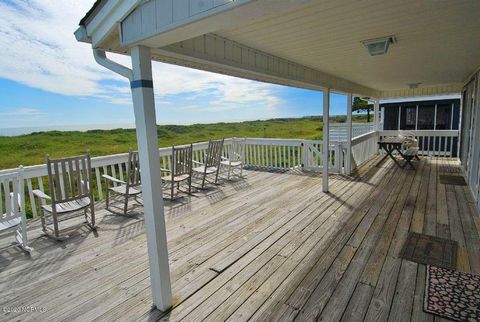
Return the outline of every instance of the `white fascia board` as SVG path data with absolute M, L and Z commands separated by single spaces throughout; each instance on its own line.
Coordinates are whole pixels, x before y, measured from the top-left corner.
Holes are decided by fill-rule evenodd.
M 409 98 L 430 96 L 447 95 L 459 95 L 462 91 L 463 85 L 459 83 L 460 84 L 448 84 L 432 86 L 419 86 L 418 88 L 412 89 L 407 88 L 403 89 L 391 90 L 381 91 L 380 99 L 383 101 L 389 99 L 402 99 Z
M 144 0 L 108 0 L 106 3 L 86 26 L 87 34 L 92 44 L 92 48 L 97 48 L 109 35 L 113 31 L 118 28 L 119 23 Z
M 251 23 L 257 20 L 289 10 L 292 10 L 315 0 L 217 0 L 212 1 L 196 0 L 151 0 L 139 6 L 127 17 L 121 22 L 121 47 L 131 47 L 137 45 L 142 45 L 152 48 L 160 48 L 184 40 L 193 38 L 204 34 L 213 33 Z M 205 8 L 199 9 L 200 4 Z
M 443 95 L 427 96 L 423 96 L 399 98 L 385 99 L 381 99 L 380 102 L 381 104 L 394 103 L 410 102 L 415 101 L 429 101 L 438 100 L 455 99 L 459 99 L 461 98 L 461 94 L 445 94 Z
M 272 83 L 318 90 L 330 89 L 336 92 L 373 97 L 377 97 L 379 92 L 375 90 L 302 65 L 249 47 L 216 35 L 209 34 L 158 49 L 152 50 L 153 57 L 157 60 L 213 72 L 218 72 L 229 75 Z

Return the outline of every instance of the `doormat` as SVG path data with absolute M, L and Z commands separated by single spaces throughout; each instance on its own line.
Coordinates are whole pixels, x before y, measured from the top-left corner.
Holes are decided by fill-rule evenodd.
M 409 234 L 401 252 L 400 257 L 415 262 L 428 265 L 434 265 L 449 269 L 455 269 L 456 263 L 457 242 L 433 236 L 411 232 Z
M 458 185 L 466 185 L 465 178 L 464 180 L 463 176 L 457 175 L 441 175 L 439 176 L 440 182 L 441 184 Z
M 424 311 L 430 313 L 443 317 L 457 321 L 480 321 L 480 276 L 469 273 L 460 272 L 439 267 L 428 265 L 427 268 L 424 304 Z

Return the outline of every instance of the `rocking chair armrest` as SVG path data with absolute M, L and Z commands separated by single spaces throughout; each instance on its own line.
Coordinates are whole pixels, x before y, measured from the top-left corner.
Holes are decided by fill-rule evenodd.
M 121 184 L 127 184 L 123 181 L 113 177 L 106 174 L 103 174 L 102 177 L 106 179 L 108 181 L 110 181 Z
M 159 169 L 163 172 L 171 172 L 171 170 L 163 168 L 161 168 Z
M 203 165 L 204 163 L 194 160 L 191 161 L 196 164 Z
M 32 192 L 34 196 L 40 199 L 46 200 L 50 200 L 52 198 L 43 192 L 44 191 L 38 190 L 33 190 Z

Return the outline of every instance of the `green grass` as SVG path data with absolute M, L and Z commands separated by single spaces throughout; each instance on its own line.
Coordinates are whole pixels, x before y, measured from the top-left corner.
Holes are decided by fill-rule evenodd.
M 0 169 L 14 168 L 20 165 L 25 166 L 44 163 L 46 153 L 55 158 L 77 155 L 89 150 L 92 156 L 106 155 L 127 152 L 129 147 L 136 148 L 136 137 L 134 129 L 115 129 L 113 130 L 93 130 L 84 132 L 74 131 L 63 132 L 59 131 L 42 132 L 13 137 L 0 137 Z M 233 137 L 255 137 L 278 138 L 307 139 L 321 139 L 323 125 L 320 117 L 306 117 L 291 119 L 274 119 L 262 121 L 251 121 L 232 123 L 198 124 L 185 126 L 179 125 L 158 125 L 158 134 L 160 147 L 206 141 L 214 139 Z M 346 121 L 344 116 L 332 117 L 332 121 L 339 122 Z M 367 121 L 363 115 L 353 117 L 355 122 Z

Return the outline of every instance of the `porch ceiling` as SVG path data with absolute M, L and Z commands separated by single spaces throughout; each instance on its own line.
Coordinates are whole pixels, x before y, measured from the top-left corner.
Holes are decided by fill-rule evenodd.
M 220 36 L 327 73 L 373 88 L 384 91 L 407 88 L 407 84 L 421 82 L 420 86 L 461 85 L 480 64 L 480 20 L 478 16 L 480 9 L 480 2 L 469 0 L 447 1 L 420 1 L 416 0 L 396 1 L 372 1 L 342 0 L 340 1 L 316 1 L 300 8 L 240 27 L 216 32 Z M 361 41 L 395 34 L 397 43 L 391 45 L 386 55 L 370 56 Z
M 433 95 L 449 93 L 459 93 L 470 75 L 480 66 L 480 20 L 477 16 L 480 11 L 480 2 L 472 0 L 442 1 L 419 0 L 407 0 L 400 2 L 373 0 L 364 1 L 350 0 L 305 0 L 294 2 L 285 0 L 197 1 L 150 0 L 146 2 L 124 1 L 131 3 L 120 16 L 121 28 L 111 28 L 110 32 L 96 37 L 94 32 L 88 36 L 94 39 L 94 46 L 121 53 L 129 53 L 129 48 L 135 45 L 144 45 L 152 48 L 152 58 L 156 60 L 245 78 L 300 87 L 318 89 L 329 87 L 337 91 L 382 98 Z M 387 54 L 371 57 L 360 41 L 394 34 L 397 42 L 391 45 Z M 192 9 L 200 3 L 211 4 L 211 8 L 200 13 L 192 13 Z M 185 18 L 175 20 L 175 14 L 182 5 L 187 12 Z M 238 58 L 233 50 L 229 58 L 227 52 L 228 46 L 237 48 Z M 409 83 L 421 83 L 417 89 L 409 89 Z M 254 59 L 244 59 L 247 54 Z M 94 29 L 87 26 L 87 31 Z

